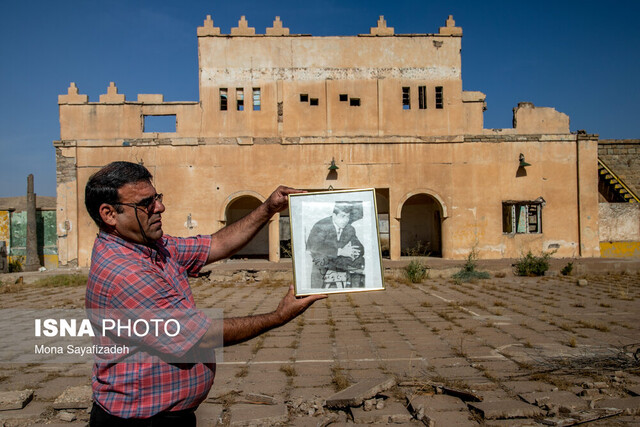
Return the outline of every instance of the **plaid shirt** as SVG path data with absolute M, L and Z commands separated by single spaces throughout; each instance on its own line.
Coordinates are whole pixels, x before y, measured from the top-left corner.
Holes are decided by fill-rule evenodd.
M 188 238 L 178 238 L 166 236 L 158 240 L 156 249 L 126 241 L 121 238 L 101 231 L 94 243 L 91 266 L 85 303 L 87 309 L 156 310 L 191 310 L 197 316 L 191 316 L 181 330 L 180 346 L 169 346 L 159 338 L 152 335 L 137 347 L 135 342 L 130 346 L 134 350 L 148 346 L 162 353 L 181 356 L 192 348 L 204 336 L 212 321 L 195 309 L 195 303 L 187 279 L 188 275 L 196 275 L 204 265 L 208 256 L 212 236 L 200 236 Z M 197 407 L 206 397 L 213 383 L 215 372 L 215 363 L 171 364 L 164 362 L 135 362 L 115 363 L 107 361 L 94 364 L 92 382 L 94 401 L 113 415 L 124 418 L 148 418 L 162 411 L 177 411 Z

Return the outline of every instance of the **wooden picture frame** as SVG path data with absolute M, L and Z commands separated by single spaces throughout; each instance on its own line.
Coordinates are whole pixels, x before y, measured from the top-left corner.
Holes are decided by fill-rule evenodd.
M 289 194 L 289 209 L 291 233 L 293 267 L 296 296 L 307 295 L 384 290 L 383 273 L 377 209 L 374 189 L 359 189 L 319 192 Z

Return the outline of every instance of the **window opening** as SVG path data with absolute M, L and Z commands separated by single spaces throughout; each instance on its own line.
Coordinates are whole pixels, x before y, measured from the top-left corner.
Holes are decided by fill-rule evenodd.
M 530 202 L 503 202 L 502 206 L 503 228 L 503 233 L 508 234 L 538 234 L 542 233 L 542 219 L 541 212 L 544 204 L 541 202 L 534 201 Z
M 244 111 L 244 92 L 243 88 L 236 88 L 236 95 L 237 111 Z
M 143 115 L 143 132 L 176 133 L 176 114 L 172 115 Z
M 227 106 L 228 96 L 227 89 L 225 88 L 220 88 L 219 94 L 220 98 L 220 110 L 223 111 L 227 111 Z
M 402 101 L 403 109 L 405 110 L 409 110 L 410 108 L 410 87 L 402 87 Z
M 254 88 L 252 89 L 253 93 L 253 110 L 256 111 L 260 111 L 261 109 L 261 92 L 260 88 Z
M 308 94 L 300 94 L 300 102 L 308 102 L 309 98 Z
M 319 105 L 319 101 L 318 98 L 310 98 L 310 100 L 309 101 L 311 106 L 317 106 Z
M 341 102 L 345 102 L 348 101 L 348 94 L 341 94 L 339 95 L 339 99 Z
M 350 98 L 350 106 L 360 106 L 360 98 Z
M 419 109 L 427 109 L 426 86 L 419 86 L 418 89 L 419 105 Z
M 435 89 L 435 99 L 436 109 L 443 109 L 443 87 L 438 85 Z

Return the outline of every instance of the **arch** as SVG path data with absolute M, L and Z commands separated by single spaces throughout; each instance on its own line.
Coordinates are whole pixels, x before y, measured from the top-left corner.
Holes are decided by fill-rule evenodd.
M 261 194 L 251 190 L 244 190 L 238 191 L 233 193 L 227 197 L 226 202 L 221 207 L 221 211 L 219 214 L 219 218 L 221 218 L 220 222 L 225 223 L 228 221 L 226 216 L 227 212 L 227 207 L 237 199 L 241 197 L 248 196 L 254 197 L 259 200 L 263 203 L 267 199 L 261 195 Z
M 442 221 L 445 217 L 446 209 L 438 195 L 430 194 L 431 192 L 418 190 L 407 194 L 403 199 L 397 210 L 397 218 L 400 223 L 400 253 L 404 255 L 415 256 L 419 255 L 442 256 Z
M 263 203 L 262 198 L 258 198 L 254 192 L 241 192 L 245 194 L 234 193 L 235 197 L 227 199 L 229 200 L 225 207 L 224 219 L 226 224 L 229 225 L 241 219 Z M 246 246 L 236 253 L 233 257 L 246 258 L 269 258 L 269 227 L 263 227 Z
M 416 195 L 425 194 L 432 197 L 437 200 L 441 208 L 442 219 L 448 218 L 447 208 L 441 196 L 433 190 L 425 188 L 420 188 L 405 194 L 398 204 L 396 211 L 396 219 L 399 220 L 401 219 L 401 214 L 402 208 L 408 199 Z

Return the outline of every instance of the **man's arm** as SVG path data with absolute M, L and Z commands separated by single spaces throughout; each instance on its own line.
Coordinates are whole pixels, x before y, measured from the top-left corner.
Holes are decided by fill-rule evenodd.
M 214 321 L 201 340 L 199 346 L 202 348 L 213 348 L 219 340 L 222 335 L 224 346 L 234 345 L 251 339 L 276 327 L 284 325 L 302 313 L 317 300 L 327 298 L 327 295 L 315 295 L 297 298 L 294 295 L 294 289 L 292 284 L 287 294 L 281 301 L 274 312 L 250 316 L 224 319 L 222 323 Z
M 213 234 L 207 263 L 227 258 L 234 254 L 248 243 L 268 221 L 273 215 L 286 209 L 288 205 L 288 194 L 304 192 L 302 191 L 283 186 L 279 186 L 270 196 L 267 200 L 249 214 L 238 221 L 225 227 Z

